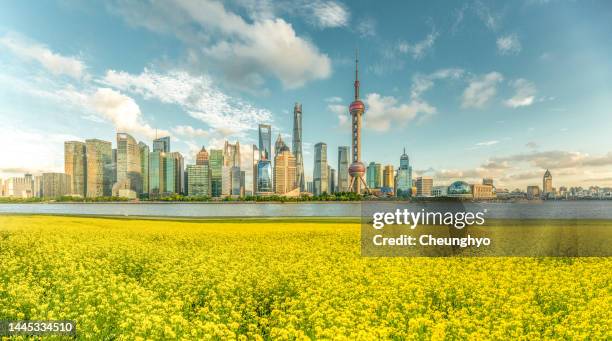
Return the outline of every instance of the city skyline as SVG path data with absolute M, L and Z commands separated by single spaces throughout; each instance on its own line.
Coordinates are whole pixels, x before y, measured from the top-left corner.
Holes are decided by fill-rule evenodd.
M 6 130 L 0 142 L 12 147 L 0 161 L 0 178 L 43 172 L 63 172 L 63 141 L 114 140 L 117 132 L 128 133 L 149 145 L 155 136 L 172 135 L 173 151 L 180 151 L 192 165 L 200 148 L 222 149 L 225 140 L 241 142 L 242 169 L 251 173 L 251 145 L 257 144 L 257 124 L 271 124 L 271 137 L 281 136 L 288 144 L 292 137 L 295 101 L 301 103 L 302 143 L 305 178 L 312 182 L 315 143 L 327 144 L 327 165 L 337 166 L 337 147 L 350 145 L 348 104 L 352 96 L 352 51 L 359 46 L 362 64 L 362 97 L 366 106 L 362 144 L 362 163 L 397 164 L 404 146 L 414 169 L 411 177 L 432 176 L 436 184 L 493 177 L 499 185 L 510 189 L 542 184 L 543 171 L 550 168 L 558 185 L 586 187 L 612 185 L 612 155 L 609 144 L 600 142 L 610 125 L 611 87 L 610 47 L 605 40 L 612 32 L 604 19 L 612 13 L 604 1 L 582 5 L 562 2 L 506 4 L 475 2 L 454 5 L 390 4 L 375 14 L 367 4 L 318 1 L 307 7 L 308 19 L 281 7 L 282 1 L 265 10 L 264 6 L 245 7 L 244 2 L 202 2 L 199 17 L 187 15 L 189 1 L 171 7 L 178 25 L 146 16 L 138 22 L 134 5 L 55 3 L 38 4 L 37 12 L 19 3 L 8 4 L 0 17 L 0 90 L 0 114 Z M 216 58 L 227 53 L 258 48 L 258 34 L 267 34 L 267 29 L 293 34 L 289 51 L 274 44 L 259 51 L 274 63 L 241 55 L 231 56 L 237 66 Z M 193 51 L 199 32 L 212 38 L 202 51 Z M 74 36 L 70 26 L 62 22 L 73 22 L 81 27 L 82 36 Z M 147 15 L 160 14 L 160 8 L 153 4 Z M 111 23 L 113 34 L 97 34 Z M 304 57 L 298 61 L 291 57 L 292 50 Z M 54 13 L 40 19 L 35 12 Z M 232 24 L 224 24 L 222 19 L 233 19 Z M 228 44 L 233 50 L 222 50 Z

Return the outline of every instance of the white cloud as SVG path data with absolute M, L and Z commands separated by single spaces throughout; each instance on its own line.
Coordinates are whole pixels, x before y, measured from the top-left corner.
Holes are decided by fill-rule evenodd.
M 144 121 L 140 108 L 133 99 L 114 90 L 109 88 L 98 88 L 91 98 L 91 105 L 97 111 L 106 119 L 112 122 L 118 132 L 132 133 L 138 136 L 144 136 L 150 139 L 154 138 L 157 134 L 166 135 L 170 133 L 163 130 L 157 131 Z
M 180 126 L 176 126 L 171 129 L 174 134 L 179 135 L 186 136 L 191 138 L 202 137 L 208 137 L 210 134 L 210 132 L 199 128 L 194 128 L 190 126 L 182 125 L 178 125 Z
M 337 96 L 333 96 L 325 99 L 326 102 L 331 103 L 337 103 L 342 102 L 342 98 Z
M 141 95 L 148 99 L 156 99 L 166 103 L 177 104 L 191 116 L 201 121 L 224 136 L 239 135 L 248 130 L 256 129 L 258 123 L 269 122 L 273 119 L 270 111 L 258 108 L 249 103 L 226 94 L 215 86 L 211 78 L 205 75 L 199 76 L 192 76 L 186 72 L 176 70 L 161 74 L 145 69 L 141 74 L 137 75 L 109 70 L 101 82 L 118 89 Z
M 386 131 L 390 129 L 392 124 L 404 124 L 414 119 L 419 115 L 432 114 L 436 113 L 436 108 L 430 105 L 426 102 L 419 99 L 412 99 L 410 102 L 402 104 L 394 96 L 382 96 L 376 93 L 371 93 L 366 96 L 365 103 L 367 108 L 366 121 L 365 127 L 377 131 Z
M 498 52 L 503 55 L 517 54 L 521 52 L 522 47 L 519 38 L 515 33 L 510 35 L 502 36 L 496 40 Z
M 356 27 L 356 30 L 359 35 L 363 38 L 373 37 L 376 36 L 376 25 L 377 27 L 376 21 L 372 18 L 368 17 L 361 20 L 360 20 Z
M 533 104 L 535 99 L 536 89 L 535 85 L 531 82 L 525 79 L 520 78 L 509 83 L 515 90 L 515 95 L 511 98 L 505 101 L 504 104 L 509 107 L 514 108 L 529 106 Z
M 423 40 L 413 44 L 408 43 L 404 41 L 400 42 L 397 47 L 400 52 L 406 54 L 412 55 L 413 59 L 421 59 L 433 46 L 438 36 L 438 32 L 434 29 L 433 31 L 426 36 Z
M 478 146 L 491 146 L 499 143 L 499 141 L 497 140 L 491 140 L 489 141 L 485 141 L 476 143 L 475 145 Z
M 497 92 L 497 85 L 503 80 L 503 76 L 497 72 L 490 72 L 490 73 L 474 79 L 470 82 L 467 88 L 463 91 L 462 106 L 464 108 L 483 108 L 489 101 L 489 100 L 495 96 Z
M 280 18 L 275 18 L 255 16 L 252 22 L 245 21 L 241 16 L 227 10 L 222 2 L 214 1 L 175 0 L 174 2 L 156 2 L 144 10 L 141 5 L 131 2 L 122 2 L 115 11 L 122 15 L 128 23 L 145 27 L 154 31 L 172 33 L 188 45 L 192 53 L 191 62 L 204 64 L 213 61 L 219 65 L 229 80 L 243 87 L 245 83 L 261 85 L 263 79 L 270 76 L 279 79 L 286 88 L 293 88 L 301 86 L 310 81 L 327 78 L 331 73 L 331 61 L 327 55 L 320 52 L 314 44 L 307 40 L 298 36 L 291 24 Z
M 315 1 L 306 5 L 306 7 L 312 11 L 312 14 L 309 21 L 316 26 L 320 28 L 330 28 L 347 26 L 350 18 L 350 13 L 344 5 L 340 3 L 332 1 Z
M 333 104 L 328 104 L 327 109 L 331 112 L 337 115 L 338 121 L 338 126 L 341 127 L 348 127 L 348 120 L 349 116 L 348 107 L 347 105 L 337 104 L 335 104 L 331 103 Z
M 84 76 L 86 66 L 79 58 L 73 57 L 68 57 L 54 52 L 44 45 L 35 42 L 15 33 L 8 33 L 0 38 L 0 45 L 4 45 L 7 49 L 17 56 L 26 60 L 32 60 L 36 61 L 49 71 L 56 75 L 66 75 L 78 79 Z

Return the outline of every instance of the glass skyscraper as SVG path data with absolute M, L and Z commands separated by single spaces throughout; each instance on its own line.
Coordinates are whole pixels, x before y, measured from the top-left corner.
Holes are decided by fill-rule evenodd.
M 160 151 L 165 153 L 169 153 L 170 151 L 170 138 L 171 137 L 168 136 L 164 137 L 158 138 L 153 141 L 153 151 Z
M 293 138 L 292 144 L 292 148 L 293 154 L 295 158 L 296 164 L 296 184 L 299 189 L 302 192 L 306 190 L 305 186 L 304 171 L 302 151 L 302 105 L 299 103 L 295 103 L 294 110 Z
M 85 143 L 78 141 L 66 141 L 64 144 L 64 169 L 65 173 L 71 176 L 71 194 L 77 195 L 83 197 L 85 197 L 87 193 L 86 188 L 87 183 L 86 180 L 86 168 L 87 164 L 86 145 Z
M 383 184 L 383 176 L 382 165 L 371 161 L 367 168 L 366 177 L 366 181 L 368 188 L 381 188 Z
M 190 196 L 210 196 L 210 169 L 208 164 L 201 165 L 187 165 L 187 194 Z
M 165 190 L 165 182 L 166 160 L 166 156 L 164 152 L 158 151 L 154 151 L 149 154 L 149 196 L 152 198 L 156 198 L 160 196 Z
M 110 196 L 112 191 L 113 177 L 112 146 L 111 142 L 95 139 L 88 139 L 86 142 L 87 164 L 87 197 L 94 198 L 104 196 Z
M 140 158 L 141 180 L 142 178 L 141 187 L 141 193 L 149 193 L 149 155 L 150 151 L 148 145 L 140 141 L 138 145 L 140 152 Z
M 330 192 L 328 188 L 329 183 L 329 179 L 327 157 L 327 144 L 320 142 L 315 145 L 314 166 L 313 178 L 314 186 L 314 195 L 320 195 L 323 193 L 328 193 Z
M 409 158 L 404 149 L 404 151 L 400 158 L 400 166 L 397 172 L 397 180 L 396 182 L 397 196 L 406 197 L 411 195 L 412 185 L 412 168 L 409 163 Z
M 135 139 L 131 135 L 124 133 L 117 133 L 116 137 L 117 139 L 117 183 L 126 182 L 124 183 L 129 184 L 129 188 L 137 193 L 141 193 L 142 182 L 141 173 L 140 149 Z
M 271 160 L 272 157 L 271 152 L 271 126 L 264 124 L 259 124 L 259 145 L 260 159 L 264 159 Z
M 259 194 L 265 194 L 273 192 L 272 181 L 272 168 L 271 161 L 267 160 L 259 160 L 257 168 L 257 185 Z
M 223 150 L 210 149 L 209 159 L 211 178 L 211 193 L 212 197 L 220 197 L 222 194 L 222 176 L 224 160 L 223 154 Z
M 337 183 L 337 187 L 339 192 L 349 192 L 349 180 L 350 182 L 348 170 L 350 162 L 349 159 L 349 146 L 338 146 L 338 160 L 337 179 L 338 179 Z

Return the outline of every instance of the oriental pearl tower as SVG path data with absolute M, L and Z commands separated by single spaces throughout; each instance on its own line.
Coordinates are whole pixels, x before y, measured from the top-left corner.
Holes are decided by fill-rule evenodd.
M 352 120 L 351 128 L 352 130 L 352 163 L 349 168 L 350 182 L 349 188 L 353 192 L 360 194 L 368 191 L 367 185 L 364 178 L 365 171 L 365 167 L 361 160 L 361 132 L 362 116 L 365 111 L 365 106 L 359 97 L 359 91 L 360 85 L 358 77 L 358 56 L 357 52 L 355 62 L 356 62 L 354 87 L 355 95 L 354 101 L 349 105 L 349 110 Z

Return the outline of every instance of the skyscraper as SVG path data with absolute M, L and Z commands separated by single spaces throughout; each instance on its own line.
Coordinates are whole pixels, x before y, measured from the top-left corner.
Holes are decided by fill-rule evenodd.
M 338 157 L 337 182 L 338 192 L 345 192 L 349 191 L 349 175 L 348 170 L 350 161 L 349 160 L 349 146 L 338 146 Z
M 92 198 L 111 195 L 113 175 L 112 174 L 112 146 L 111 142 L 95 139 L 86 139 L 87 169 L 86 173 L 87 185 L 87 197 Z
M 209 155 L 204 146 L 202 146 L 202 149 L 197 153 L 196 158 L 196 165 L 208 165 L 209 161 Z
M 396 184 L 397 196 L 406 197 L 411 195 L 412 183 L 412 168 L 409 163 L 409 158 L 405 151 L 404 147 L 404 151 L 400 158 L 400 166 L 397 172 L 397 179 Z
M 181 153 L 177 152 L 172 152 L 167 154 L 166 155 L 166 192 L 169 194 L 173 194 L 175 193 L 180 194 L 184 193 L 184 159 Z
M 416 181 L 417 197 L 428 197 L 432 196 L 433 182 L 433 178 L 428 176 L 421 176 L 423 177 L 418 177 Z
M 314 195 L 320 195 L 323 193 L 329 193 L 328 185 L 329 185 L 328 165 L 327 160 L 327 145 L 322 142 L 315 144 L 314 167 L 313 177 L 314 187 Z
M 302 192 L 306 190 L 305 186 L 304 171 L 303 159 L 302 152 L 302 105 L 299 103 L 295 103 L 294 110 L 293 134 L 292 149 L 296 162 L 296 183 L 298 187 Z
M 131 135 L 124 133 L 117 133 L 117 176 L 116 183 L 126 183 L 125 187 L 130 189 L 137 193 L 141 193 L 142 182 L 141 171 L 140 149 L 135 139 Z
M 259 124 L 259 144 L 258 148 L 260 153 L 260 160 L 271 160 L 272 157 L 271 152 L 271 126 L 264 124 Z
M 329 181 L 328 190 L 329 188 L 329 193 L 335 193 L 336 191 L 336 170 L 328 166 Z
M 166 153 L 170 153 L 170 138 L 171 137 L 167 136 L 166 137 L 156 138 L 153 142 L 153 151 L 158 151 Z
M 273 173 L 271 161 L 266 159 L 261 159 L 263 160 L 258 161 L 257 170 L 257 190 L 258 188 L 257 195 L 270 195 L 273 191 L 272 181 Z
M 366 170 L 364 165 L 361 161 L 361 132 L 362 116 L 365 111 L 365 106 L 359 97 L 359 93 L 360 85 L 358 77 L 358 58 L 356 53 L 356 63 L 354 89 L 355 95 L 354 100 L 349 107 L 349 111 L 351 115 L 352 145 L 352 163 L 348 170 L 351 177 L 351 181 L 350 186 L 352 191 L 359 194 L 363 191 L 368 191 L 368 188 L 364 178 L 363 179 Z
M 166 156 L 165 152 L 161 151 L 154 151 L 149 153 L 149 198 L 159 198 L 165 190 L 166 186 L 165 184 L 166 176 L 165 177 L 166 169 Z
M 542 194 L 545 198 L 546 197 L 550 194 L 554 194 L 552 180 L 552 176 L 548 169 L 547 169 L 545 173 L 544 172 L 543 181 Z
M 63 196 L 70 194 L 71 190 L 71 179 L 70 175 L 63 173 L 42 173 L 42 198 L 55 198 Z
M 275 142 L 274 149 L 274 157 L 276 157 L 276 155 L 280 154 L 282 148 L 287 147 L 287 146 L 283 140 L 280 134 L 280 132 Z
M 223 167 L 224 161 L 223 150 L 211 149 L 210 152 L 210 160 L 209 158 L 211 177 L 211 193 L 212 197 L 220 197 L 222 194 L 222 179 Z
M 277 194 L 283 195 L 296 189 L 297 188 L 296 179 L 296 159 L 287 146 L 285 145 L 279 150 L 275 157 L 274 168 L 274 192 Z
M 141 193 L 149 193 L 149 158 L 150 150 L 148 145 L 142 142 L 139 142 L 140 158 L 141 182 Z
M 390 189 L 394 189 L 395 185 L 394 184 L 394 169 L 393 165 L 385 165 L 384 169 L 383 170 L 383 187 L 389 188 Z
M 197 164 L 195 165 L 187 165 L 187 192 L 188 196 L 210 196 L 210 179 L 209 164 Z
M 87 171 L 87 163 L 86 144 L 79 141 L 66 141 L 64 144 L 64 170 L 66 174 L 70 175 L 71 179 L 71 194 L 83 197 L 87 195 L 86 185 L 87 185 L 86 179 Z
M 370 188 L 381 188 L 383 185 L 383 171 L 381 163 L 370 162 L 367 168 L 367 172 L 366 176 L 367 186 Z
M 258 163 L 260 159 L 260 155 L 258 147 L 254 144 L 252 146 L 252 192 L 255 196 L 258 191 L 257 185 L 258 179 L 257 181 L 258 169 Z
M 228 167 L 241 167 L 240 149 L 240 145 L 238 140 L 235 144 L 230 144 L 226 139 L 224 146 L 223 153 L 224 151 L 224 165 Z

